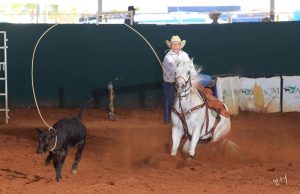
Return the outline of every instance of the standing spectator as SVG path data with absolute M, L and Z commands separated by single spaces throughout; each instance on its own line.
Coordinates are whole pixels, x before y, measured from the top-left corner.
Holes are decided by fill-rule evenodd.
M 220 12 L 215 12 L 217 11 L 209 13 L 209 18 L 212 19 L 212 24 L 219 24 L 218 20 L 221 14 Z
M 132 11 L 133 12 L 132 15 L 132 24 L 136 23 L 134 21 L 135 12 L 136 8 L 135 10 L 134 6 L 128 6 L 128 11 Z M 127 16 L 124 22 L 125 23 L 128 25 L 131 25 L 131 20 L 130 16 Z

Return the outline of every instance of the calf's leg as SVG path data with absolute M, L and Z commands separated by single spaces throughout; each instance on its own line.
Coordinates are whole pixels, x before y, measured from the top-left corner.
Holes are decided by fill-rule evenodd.
M 72 173 L 75 174 L 77 173 L 77 167 L 81 159 L 81 155 L 85 145 L 85 140 L 80 141 L 77 145 L 77 151 L 76 153 L 74 162 L 72 166 Z
M 51 152 L 49 152 L 49 154 L 45 161 L 45 165 L 49 165 L 51 161 L 54 157 L 54 154 Z
M 53 162 L 56 173 L 56 181 L 59 182 L 62 177 L 61 173 L 64 162 L 66 156 L 66 152 L 65 154 L 56 156 L 55 158 L 54 156 Z

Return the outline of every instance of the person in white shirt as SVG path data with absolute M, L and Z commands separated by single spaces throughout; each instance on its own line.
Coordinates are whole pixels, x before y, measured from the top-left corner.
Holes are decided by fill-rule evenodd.
M 171 40 L 166 40 L 166 44 L 170 49 L 166 55 L 165 56 L 163 62 L 163 79 L 164 81 L 162 85 L 163 89 L 164 113 L 164 122 L 166 123 L 170 122 L 171 118 L 171 109 L 174 101 L 175 93 L 175 70 L 180 61 L 189 61 L 190 59 L 187 53 L 182 50 L 186 43 L 186 41 L 181 39 L 178 35 L 173 35 L 175 36 L 172 36 Z M 192 72 L 191 73 L 197 75 L 196 71 Z
M 164 117 L 164 122 L 169 123 L 171 119 L 171 112 L 175 96 L 176 89 L 175 88 L 175 70 L 179 63 L 183 61 L 189 61 L 190 59 L 187 53 L 182 50 L 186 43 L 186 41 L 181 39 L 178 35 L 173 35 L 170 41 L 166 39 L 166 44 L 170 49 L 164 58 L 163 63 L 163 80 L 164 80 L 162 85 L 163 89 L 163 95 Z M 206 75 L 202 74 L 202 78 L 197 85 L 197 89 L 204 91 L 208 99 L 208 106 L 217 110 L 221 114 L 229 118 L 230 114 L 226 109 L 222 102 L 212 95 L 212 92 L 206 92 L 205 88 L 211 80 L 211 76 Z M 194 66 L 191 66 L 191 76 L 198 76 Z

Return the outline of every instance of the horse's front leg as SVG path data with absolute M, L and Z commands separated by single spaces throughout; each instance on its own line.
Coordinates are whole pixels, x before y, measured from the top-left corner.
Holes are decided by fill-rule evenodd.
M 194 130 L 193 129 L 193 133 L 192 135 L 190 144 L 189 149 L 189 159 L 193 159 L 195 154 L 195 150 L 200 136 L 200 126 L 196 126 Z
M 183 135 L 183 131 L 173 126 L 172 131 L 172 139 L 173 143 L 171 153 L 172 156 L 175 156 L 177 153 L 178 148 L 180 143 L 180 141 Z
M 189 153 L 190 143 L 190 139 L 189 141 L 188 137 L 185 143 L 186 144 L 184 144 L 182 149 L 184 153 Z

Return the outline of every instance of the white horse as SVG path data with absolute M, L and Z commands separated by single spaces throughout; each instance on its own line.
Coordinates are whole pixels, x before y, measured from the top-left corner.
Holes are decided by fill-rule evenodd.
M 176 155 L 182 136 L 187 136 L 186 141 L 183 147 L 183 151 L 189 154 L 190 160 L 194 157 L 197 144 L 203 144 L 209 142 L 213 142 L 220 141 L 230 130 L 231 124 L 230 119 L 218 114 L 212 109 L 208 108 L 205 99 L 201 93 L 199 93 L 195 85 L 199 78 L 191 74 L 197 74 L 192 60 L 189 61 L 181 62 L 176 69 L 175 73 L 176 79 L 176 88 L 177 92 L 173 107 L 171 116 L 173 125 L 172 134 L 173 145 L 172 146 L 171 155 L 175 156 Z

